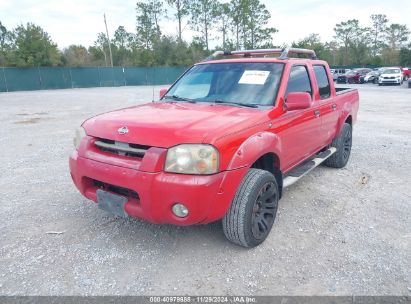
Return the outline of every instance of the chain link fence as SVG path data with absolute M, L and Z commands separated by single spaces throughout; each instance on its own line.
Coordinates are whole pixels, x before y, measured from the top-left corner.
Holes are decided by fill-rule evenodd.
M 169 84 L 175 81 L 186 69 L 185 67 L 87 67 L 77 67 L 73 68 L 65 67 L 45 67 L 23 68 L 4 67 L 0 69 L 0 92 L 24 91 L 33 90 L 59 89 L 74 88 L 103 87 L 150 85 L 158 85 Z

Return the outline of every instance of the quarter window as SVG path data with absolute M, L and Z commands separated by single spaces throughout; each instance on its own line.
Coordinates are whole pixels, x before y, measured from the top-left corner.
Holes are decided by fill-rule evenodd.
M 317 82 L 318 83 L 320 98 L 323 99 L 329 98 L 331 94 L 330 87 L 329 79 L 328 79 L 326 71 L 324 66 L 320 65 L 316 65 L 313 67 L 314 71 Z

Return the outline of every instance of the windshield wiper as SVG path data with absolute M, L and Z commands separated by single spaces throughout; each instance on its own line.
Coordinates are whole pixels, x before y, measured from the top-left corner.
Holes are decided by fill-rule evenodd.
M 258 105 L 256 104 L 250 104 L 234 102 L 230 102 L 221 100 L 213 100 L 215 101 L 211 101 L 218 104 L 224 104 L 235 105 L 247 107 L 254 108 L 258 108 Z
M 167 95 L 164 97 L 168 98 L 172 98 L 173 100 L 180 101 L 184 101 L 192 103 L 196 103 L 196 101 L 188 98 L 181 97 L 177 95 L 167 96 Z

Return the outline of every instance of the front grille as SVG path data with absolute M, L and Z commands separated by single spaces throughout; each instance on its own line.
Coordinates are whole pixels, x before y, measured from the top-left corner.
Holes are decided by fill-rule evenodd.
M 97 138 L 94 144 L 102 151 L 114 154 L 131 157 L 136 158 L 143 158 L 146 152 L 150 147 L 148 146 L 133 144 L 122 142 L 112 140 Z
M 395 79 L 395 77 L 384 77 L 384 79 Z
M 126 188 L 121 187 L 106 183 L 96 180 L 92 179 L 94 186 L 99 188 L 105 191 L 108 191 L 113 192 L 120 195 L 133 198 L 137 200 L 139 200 L 139 196 L 137 192 L 133 190 Z

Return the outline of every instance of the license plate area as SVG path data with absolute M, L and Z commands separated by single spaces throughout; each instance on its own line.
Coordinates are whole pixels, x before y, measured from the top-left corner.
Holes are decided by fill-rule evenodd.
M 115 215 L 126 218 L 128 215 L 125 211 L 124 207 L 128 200 L 128 199 L 122 196 L 118 195 L 99 189 L 96 191 L 97 197 L 98 208 Z

